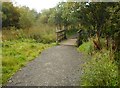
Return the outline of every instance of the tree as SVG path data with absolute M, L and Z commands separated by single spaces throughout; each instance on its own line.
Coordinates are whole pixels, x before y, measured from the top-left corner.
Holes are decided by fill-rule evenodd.
M 17 7 L 16 6 L 15 8 L 11 2 L 3 2 L 2 5 L 2 27 L 11 27 L 12 26 L 19 27 L 19 17 L 20 15 Z
M 20 8 L 19 7 L 20 16 L 19 20 L 20 19 L 19 23 L 21 28 L 26 29 L 27 28 L 28 29 L 32 26 L 34 25 L 37 15 L 37 12 L 33 10 L 31 10 L 27 7 L 24 6 Z
M 119 41 L 120 35 L 120 24 L 119 26 L 120 22 L 120 2 L 115 2 L 117 3 L 112 3 L 111 7 L 108 8 L 108 9 L 110 13 L 110 18 L 108 23 L 111 23 L 109 24 L 111 25 L 108 24 L 107 29 L 109 29 L 105 32 L 109 33 L 109 37 L 111 37 L 115 42 L 115 47 L 117 51 L 120 51 L 120 39 Z
M 83 5 L 81 5 L 79 12 L 78 10 L 79 16 L 78 14 L 78 19 L 80 19 L 80 24 L 85 28 L 89 30 L 93 30 L 96 31 L 96 35 L 97 39 L 98 40 L 94 41 L 95 45 L 99 48 L 97 49 L 100 49 L 100 36 L 103 30 L 104 30 L 103 27 L 106 22 L 109 18 L 110 16 L 108 15 L 110 15 L 108 11 L 107 10 L 107 9 L 109 5 L 109 3 L 94 3 L 92 2 L 87 5 L 86 3 L 83 3 Z

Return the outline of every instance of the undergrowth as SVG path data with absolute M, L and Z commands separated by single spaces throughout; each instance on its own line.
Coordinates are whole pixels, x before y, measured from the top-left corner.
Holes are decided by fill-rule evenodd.
M 118 57 L 119 59 L 119 55 L 118 53 L 114 53 L 111 49 L 110 47 L 107 51 L 107 48 L 105 46 L 105 40 L 103 39 L 101 39 L 101 44 L 102 49 L 101 50 L 97 50 L 94 48 L 94 44 L 93 44 L 92 40 L 87 41 L 89 42 L 84 42 L 83 44 L 78 47 L 78 51 L 80 51 L 84 53 L 84 54 L 89 56 L 92 58 L 86 57 L 87 61 L 85 61 L 84 65 L 83 63 L 83 68 L 82 70 L 83 74 L 81 78 L 81 84 L 79 85 L 84 86 L 118 86 L 119 83 L 118 82 L 119 79 L 118 72 L 119 74 L 118 69 L 118 65 L 120 64 L 116 64 L 116 60 L 118 62 L 117 60 L 119 60 Z
M 95 54 L 92 59 L 88 62 L 84 64 L 83 69 L 83 73 L 84 73 L 81 78 L 81 85 L 84 86 L 118 86 L 118 67 L 115 63 L 114 61 L 110 60 L 109 53 L 110 52 L 108 52 L 104 51 L 106 52 L 101 52 L 100 54 L 100 52 Z

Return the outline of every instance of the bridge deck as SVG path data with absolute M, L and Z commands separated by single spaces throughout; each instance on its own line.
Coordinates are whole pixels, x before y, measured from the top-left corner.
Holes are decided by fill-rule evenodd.
M 75 46 L 76 44 L 77 39 L 76 38 L 74 39 L 68 39 L 61 42 L 60 41 L 60 45 L 71 45 Z

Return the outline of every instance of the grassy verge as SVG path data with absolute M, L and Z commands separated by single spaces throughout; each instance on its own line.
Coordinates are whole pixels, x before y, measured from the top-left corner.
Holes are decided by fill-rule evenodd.
M 104 47 L 104 43 L 102 49 L 100 50 L 95 50 L 92 41 L 90 41 L 83 43 L 80 47 L 79 45 L 78 51 L 80 51 L 84 53 L 86 54 L 84 55 L 88 55 L 92 58 L 87 57 L 83 59 L 86 59 L 87 60 L 86 63 L 83 64 L 83 70 L 82 68 L 83 74 L 81 78 L 81 84 L 79 85 L 84 86 L 118 86 L 118 65 L 116 64 L 115 57 L 114 53 L 110 50 L 108 48 L 108 50 Z
M 32 60 L 36 57 L 45 49 L 54 45 L 56 44 L 49 44 L 37 43 L 35 40 L 25 39 L 20 40 L 22 39 L 18 40 L 6 41 L 2 42 L 2 84 L 5 84 L 10 77 L 17 71 L 22 67 L 26 65 L 26 63 Z
M 92 59 L 87 62 L 83 65 L 83 73 L 84 73 L 81 78 L 81 85 L 84 86 L 118 86 L 118 67 L 113 60 L 110 59 L 109 51 L 103 50 L 100 51 L 102 52 L 98 52 L 92 56 Z

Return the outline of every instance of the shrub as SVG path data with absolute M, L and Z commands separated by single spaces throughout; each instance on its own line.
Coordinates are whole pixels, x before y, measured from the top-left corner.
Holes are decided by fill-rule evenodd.
M 81 80 L 81 85 L 84 86 L 118 86 L 118 68 L 116 64 L 111 60 L 109 58 L 109 52 L 104 53 L 106 52 L 104 52 L 100 53 L 100 52 L 96 54 L 93 59 L 90 59 L 92 60 L 84 64 L 83 71 L 84 75 L 83 73 Z

